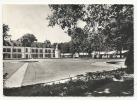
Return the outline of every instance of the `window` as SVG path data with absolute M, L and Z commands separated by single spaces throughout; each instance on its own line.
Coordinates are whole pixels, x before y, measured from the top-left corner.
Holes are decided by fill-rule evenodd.
M 6 48 L 3 48 L 3 52 L 6 52 Z
M 18 49 L 18 52 L 21 52 L 21 49 Z
M 40 49 L 40 53 L 42 53 L 42 49 Z
M 45 53 L 47 53 L 47 50 L 45 50 Z
M 51 53 L 51 50 L 48 50 L 48 53 Z
M 51 54 L 49 54 L 49 58 L 51 58 Z
M 39 58 L 43 58 L 43 54 L 38 55 L 41 57 Z
M 48 56 L 48 54 L 45 54 L 46 59 Z
M 38 49 L 36 49 L 36 52 L 38 52 Z
M 34 52 L 34 49 L 32 49 L 32 52 Z
M 7 48 L 7 52 L 11 52 L 11 49 L 9 48 Z
M 6 53 L 4 55 L 3 53 L 3 58 L 11 58 L 11 55 Z
M 26 52 L 28 52 L 28 48 L 26 48 Z
M 53 53 L 55 53 L 55 50 L 53 50 Z
M 13 54 L 13 58 L 16 58 L 16 54 Z
M 16 49 L 13 49 L 13 52 L 16 52 Z
M 37 58 L 37 54 L 32 54 L 31 57 L 33 58 Z
M 11 58 L 10 54 L 7 54 L 7 58 Z
M 55 54 L 53 54 L 53 57 L 55 57 Z
M 20 54 L 17 55 L 19 59 L 20 58 L 23 56 Z

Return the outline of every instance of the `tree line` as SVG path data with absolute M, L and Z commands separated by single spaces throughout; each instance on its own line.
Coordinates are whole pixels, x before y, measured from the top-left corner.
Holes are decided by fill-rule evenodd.
M 133 5 L 118 5 L 98 4 L 86 5 L 82 4 L 78 5 L 72 5 L 66 4 L 64 5 L 49 5 L 50 8 L 52 12 L 52 14 L 47 17 L 47 20 L 49 20 L 49 26 L 55 27 L 53 26 L 58 25 L 71 37 L 71 41 L 63 43 L 59 43 L 59 49 L 60 49 L 62 53 L 73 53 L 71 54 L 82 52 L 86 52 L 90 54 L 91 54 L 92 51 L 98 51 L 99 53 L 102 51 L 106 51 L 116 50 L 120 52 L 120 56 L 121 58 L 122 48 L 129 49 L 128 47 L 132 44 L 133 44 L 134 25 L 133 21 L 134 21 L 133 11 L 134 9 Z M 21 37 L 22 38 L 16 39 L 21 41 L 24 47 L 25 46 L 29 46 L 35 41 L 37 41 L 36 37 L 32 34 L 27 33 L 29 34 L 25 34 Z M 7 34 L 10 28 L 9 29 L 8 25 L 3 24 L 3 45 L 6 45 L 6 39 L 11 36 Z M 78 27 L 78 21 L 80 20 L 87 23 L 86 24 L 83 28 Z M 43 42 L 51 44 L 50 40 L 46 40 Z M 53 43 L 54 48 L 56 44 L 57 43 Z
M 133 33 L 134 28 L 133 23 L 134 16 L 133 12 L 134 8 L 133 5 L 114 5 L 102 4 L 86 5 L 82 4 L 76 5 L 64 4 L 66 5 L 49 5 L 50 8 L 52 12 L 52 14 L 47 17 L 47 20 L 49 20 L 49 26 L 55 27 L 53 26 L 58 25 L 64 30 L 68 30 L 66 32 L 71 38 L 70 44 L 71 52 L 73 53 L 77 52 L 84 51 L 86 50 L 89 54 L 93 51 L 99 51 L 97 52 L 105 51 L 116 50 L 120 52 L 120 58 L 122 57 L 121 55 L 123 47 L 127 44 L 127 46 L 133 44 Z M 78 27 L 78 21 L 80 20 L 87 23 L 86 24 L 83 28 Z

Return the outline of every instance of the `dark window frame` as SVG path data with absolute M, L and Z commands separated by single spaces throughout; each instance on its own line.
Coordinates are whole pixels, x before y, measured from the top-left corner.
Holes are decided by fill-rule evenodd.
M 3 52 L 6 52 L 6 48 L 3 48 Z
M 21 52 L 21 49 L 18 49 L 18 52 Z
M 42 53 L 42 49 L 40 49 L 40 53 Z
M 26 52 L 28 52 L 28 48 L 26 48 Z
M 9 48 L 7 48 L 7 52 L 11 52 L 11 49 Z
M 13 49 L 13 52 L 16 52 L 16 49 Z

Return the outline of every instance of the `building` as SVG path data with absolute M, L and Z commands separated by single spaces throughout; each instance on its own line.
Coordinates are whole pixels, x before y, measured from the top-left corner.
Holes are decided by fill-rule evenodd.
M 120 52 L 119 52 L 115 50 L 107 52 L 103 51 L 102 52 L 94 51 L 89 55 L 89 54 L 84 52 L 76 53 L 74 55 L 71 53 L 61 53 L 61 57 L 68 58 L 73 58 L 71 57 L 76 58 L 84 58 L 88 57 L 97 59 L 100 58 L 100 59 L 105 58 L 120 58 Z M 122 50 L 121 54 L 122 52 L 122 58 L 128 57 L 127 56 L 128 50 Z
M 59 57 L 60 50 L 57 49 L 56 52 L 56 54 L 55 53 L 55 48 L 50 44 L 45 43 L 37 42 L 32 43 L 30 47 L 26 47 L 21 45 L 23 44 L 19 41 L 9 41 L 8 44 L 9 45 L 3 46 L 3 58 L 6 59 L 37 59 L 41 58 L 39 59 L 52 58 L 60 58 L 60 55 Z M 59 55 L 55 55 L 57 54 Z

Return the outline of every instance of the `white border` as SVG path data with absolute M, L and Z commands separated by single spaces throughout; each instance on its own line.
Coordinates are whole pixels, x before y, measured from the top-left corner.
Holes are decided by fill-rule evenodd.
M 137 21 L 136 17 L 137 19 L 137 13 L 136 15 L 137 9 L 136 10 L 137 6 L 137 1 L 135 0 L 1 0 L 0 4 L 1 10 L 0 9 L 1 19 L 0 17 L 1 27 L 2 27 L 2 8 L 2 4 L 134 4 L 134 13 L 135 11 L 134 18 L 134 22 L 135 24 L 134 29 L 134 43 L 136 43 L 136 34 L 137 32 L 136 25 L 137 27 L 136 23 Z M 59 97 L 53 98 L 55 97 L 17 97 L 19 98 L 13 97 L 4 97 L 3 94 L 3 88 L 2 84 L 3 80 L 2 81 L 3 77 L 3 69 L 2 62 L 3 64 L 2 57 L 2 35 L 0 35 L 0 42 L 1 40 L 0 45 L 0 58 L 1 56 L 0 65 L 1 63 L 0 72 L 1 73 L 0 76 L 1 81 L 0 88 L 1 86 L 0 93 L 0 99 L 2 100 L 6 100 L 11 99 L 9 100 L 28 99 L 26 100 L 31 99 L 37 100 L 39 98 L 43 100 L 48 99 L 53 99 L 51 100 L 56 99 L 54 100 L 59 99 L 57 100 L 63 99 L 61 100 L 68 99 L 66 100 L 71 99 L 79 99 L 81 100 L 86 99 L 90 100 L 91 99 L 106 99 L 104 100 L 109 99 L 107 100 L 114 99 L 112 100 L 119 99 L 126 99 L 124 100 L 133 99 L 137 99 L 136 93 L 137 87 L 137 79 L 136 81 L 137 77 L 136 76 L 137 76 L 136 72 L 137 68 L 136 67 L 137 67 L 136 58 L 137 44 L 135 44 L 134 50 L 135 62 L 134 68 L 135 68 L 135 84 L 134 88 L 135 90 L 134 97 L 105 97 L 77 97 L 78 98 L 70 97 L 62 97 L 64 98 Z M 1 28 L 0 29 L 2 34 L 2 28 Z

